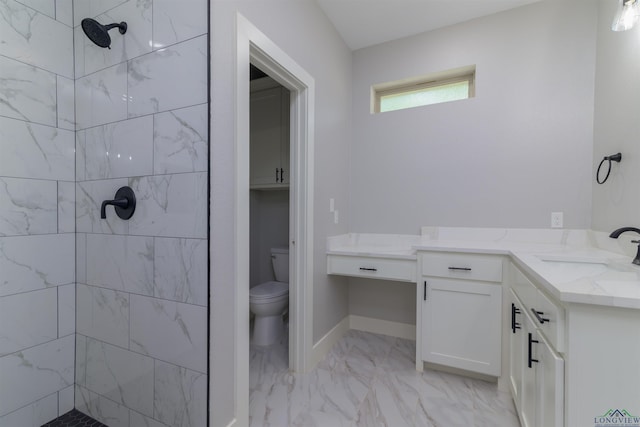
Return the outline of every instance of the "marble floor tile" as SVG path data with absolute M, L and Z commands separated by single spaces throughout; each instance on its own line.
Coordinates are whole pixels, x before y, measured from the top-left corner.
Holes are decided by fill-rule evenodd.
M 306 374 L 289 373 L 288 368 L 288 335 L 284 335 L 280 343 L 267 347 L 250 346 L 250 426 L 381 427 L 385 426 L 448 427 L 461 426 L 470 427 L 520 427 L 510 394 L 497 391 L 496 384 L 431 370 L 420 373 L 415 370 L 415 342 L 386 336 L 351 330 L 334 346 L 314 370 Z

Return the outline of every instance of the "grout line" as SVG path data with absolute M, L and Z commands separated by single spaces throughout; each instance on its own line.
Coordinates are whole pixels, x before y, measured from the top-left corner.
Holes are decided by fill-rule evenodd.
M 153 388 L 152 386 L 153 392 L 153 397 L 152 395 L 153 401 L 153 417 L 155 420 L 158 416 L 156 412 L 156 404 L 155 406 L 156 398 L 156 359 L 154 359 L 153 362 Z M 208 404 L 207 402 L 207 406 L 208 408 Z
M 71 284 L 72 283 L 64 283 L 66 284 L 62 284 L 45 287 L 36 289 L 31 289 L 26 291 L 13 293 L 0 296 L 0 299 L 18 295 L 22 295 L 37 292 L 42 292 L 63 286 Z
M 68 334 L 63 336 L 59 338 L 53 338 L 47 341 L 46 341 L 28 346 L 21 349 L 0 355 L 0 359 L 9 356 L 36 348 L 45 345 L 64 339 L 73 335 L 75 335 L 74 333 L 70 333 Z
M 208 375 L 207 373 L 191 368 L 180 365 L 174 362 L 168 361 L 158 357 L 143 353 L 120 346 L 88 335 L 78 333 L 77 335 L 87 338 L 87 346 L 88 344 L 88 340 L 92 340 L 97 342 L 101 344 L 105 344 L 109 346 L 151 359 L 154 361 L 154 367 L 156 362 L 161 362 L 172 366 L 178 368 L 195 373 L 201 375 Z
M 58 393 L 56 392 L 58 391 L 45 395 L 45 396 L 32 402 L 30 402 L 18 408 L 0 416 L 0 420 L 4 417 L 14 413 L 25 408 L 41 401 L 51 396 L 55 393 Z
M 201 34 L 197 35 L 160 48 L 146 52 L 134 57 L 128 58 L 118 63 L 112 64 L 77 77 L 77 79 L 81 79 L 98 73 L 117 66 L 121 66 L 121 65 L 147 56 L 156 54 L 161 51 L 171 48 L 175 47 L 186 42 L 192 41 L 199 38 L 208 36 L 206 32 Z M 30 64 L 24 63 L 30 65 Z
M 58 124 L 54 125 L 38 122 L 30 120 L 26 120 L 22 118 L 18 118 L 4 115 L 0 114 L 0 118 L 7 120 L 11 120 L 18 121 L 26 123 L 30 125 L 35 125 L 55 129 L 70 132 L 75 132 L 75 129 L 70 129 L 56 126 Z M 201 104 L 195 104 L 198 105 L 203 105 Z M 184 107 L 187 108 L 189 107 Z M 173 110 L 168 110 L 171 111 Z
M 192 175 L 203 175 L 207 173 L 206 169 L 201 171 L 193 171 L 170 173 L 157 174 L 141 175 L 134 175 L 119 177 L 100 178 L 94 179 L 90 179 L 77 182 L 79 183 L 92 183 L 108 181 L 119 180 L 127 180 L 141 178 L 169 177 L 175 176 Z M 52 179 L 48 181 L 53 181 Z M 71 182 L 70 180 L 66 182 Z
M 198 308 L 207 308 L 207 305 L 203 305 L 197 304 L 190 302 L 186 302 L 164 298 L 158 297 L 157 296 L 144 294 L 133 292 L 126 290 L 110 288 L 103 285 L 97 285 L 78 282 L 77 284 L 99 289 L 122 293 L 126 293 L 134 296 L 150 298 L 165 302 L 185 305 Z M 28 292 L 34 292 L 33 290 Z
M 75 234 L 85 234 L 95 236 L 129 237 L 144 238 L 148 238 L 177 239 L 187 240 L 202 241 L 206 241 L 209 240 L 205 237 L 187 237 L 171 236 L 159 235 L 155 236 L 151 235 L 126 234 L 122 233 L 102 233 L 91 231 L 79 231 Z M 44 236 L 66 235 L 75 233 L 69 232 L 64 233 L 50 233 L 34 235 L 20 235 L 4 236 L 0 236 L 0 239 L 9 238 L 33 237 Z
M 128 294 L 127 292 L 128 313 L 128 323 L 127 327 L 128 339 L 127 344 L 128 350 L 132 351 L 131 348 L 131 337 L 132 321 L 131 312 L 132 300 L 131 295 L 133 294 L 129 292 Z
M 59 340 L 60 336 L 60 326 L 59 322 L 60 318 L 60 296 L 59 294 L 60 290 L 60 286 L 56 287 L 56 328 L 57 330 L 56 335 Z
M 60 182 L 55 180 L 56 184 L 56 234 L 61 234 L 60 227 L 60 204 L 61 206 L 60 197 Z
M 23 238 L 34 238 L 48 236 L 46 237 L 57 236 L 63 236 L 67 235 L 74 234 L 73 232 L 65 232 L 61 233 L 53 232 L 47 232 L 49 233 L 27 234 L 6 235 L 2 235 L 1 234 L 0 239 Z M 0 177 L 0 182 L 2 179 L 2 177 Z M 203 239 L 205 238 L 200 238 Z
M 182 106 L 175 108 L 159 111 L 155 111 L 130 117 L 129 117 L 127 111 L 127 117 L 123 119 L 97 124 L 85 127 L 80 129 L 76 129 L 77 132 L 84 131 L 97 128 L 104 126 L 114 125 L 118 123 L 139 119 L 144 117 L 153 116 L 166 113 L 171 113 L 177 111 L 184 110 L 190 108 L 207 105 L 207 102 L 198 102 L 198 103 Z M 53 127 L 49 125 L 42 125 L 51 127 Z M 18 120 L 22 120 L 13 118 L 11 119 Z M 128 97 L 128 93 L 126 96 Z
M 156 247 L 157 243 L 156 241 L 157 237 L 155 235 L 153 238 L 152 247 L 153 253 L 152 260 L 151 283 L 153 292 L 153 296 L 157 298 L 158 291 L 156 281 Z
M 46 72 L 46 73 L 54 75 L 54 76 L 58 76 L 56 72 L 43 68 L 40 66 L 22 61 L 13 57 L 7 56 L 0 53 L 0 57 L 3 57 L 11 61 L 28 66 L 29 67 L 37 69 L 37 70 Z M 60 76 L 69 79 L 73 79 L 62 75 L 60 75 Z
M 129 107 L 130 105 L 129 84 L 129 81 L 131 62 L 135 59 L 131 58 L 133 59 L 129 59 L 125 62 L 126 66 L 126 73 L 125 77 L 126 89 L 126 119 L 131 119 L 134 117 L 130 117 Z
M 59 129 L 60 119 L 59 121 L 60 98 L 58 90 L 60 85 L 59 80 L 60 75 L 59 77 L 56 73 L 55 76 L 55 82 L 56 80 L 55 87 L 56 85 L 55 90 L 56 102 L 55 100 L 56 110 L 55 127 Z
M 6 179 L 25 180 L 32 181 L 53 182 L 58 182 L 75 183 L 72 181 L 64 180 L 52 178 L 38 178 L 26 177 L 16 176 L 0 175 L 1 180 L 2 179 Z M 200 172 L 193 172 L 196 173 L 202 173 Z
M 152 119 L 152 146 L 151 155 L 152 165 L 151 171 L 154 176 L 155 176 L 156 167 L 155 163 L 156 161 L 155 157 L 156 149 L 156 114 L 153 114 Z

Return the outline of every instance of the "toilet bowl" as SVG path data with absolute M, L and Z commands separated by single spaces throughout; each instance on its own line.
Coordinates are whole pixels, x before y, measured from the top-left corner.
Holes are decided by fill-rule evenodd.
M 282 315 L 285 309 L 288 305 L 289 292 L 287 283 L 273 281 L 263 283 L 251 289 L 250 300 L 250 310 L 254 313 L 255 317 L 253 337 L 253 343 L 257 345 L 264 346 L 270 345 L 278 341 L 282 333 L 283 327 L 283 322 Z
M 283 331 L 283 321 L 282 316 L 285 310 L 288 306 L 289 292 L 288 279 L 288 266 L 289 260 L 288 248 L 271 248 L 271 254 L 272 264 L 276 281 L 270 281 L 262 283 L 250 289 L 250 310 L 255 315 L 254 330 L 252 340 L 255 345 L 266 346 L 275 343 L 280 337 Z

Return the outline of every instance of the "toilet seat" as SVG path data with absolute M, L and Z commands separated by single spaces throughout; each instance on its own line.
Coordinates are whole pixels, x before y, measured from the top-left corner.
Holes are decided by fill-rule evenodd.
M 288 294 L 289 290 L 288 283 L 273 281 L 268 281 L 260 284 L 250 289 L 250 300 L 254 301 L 258 301 L 267 300 L 283 296 Z

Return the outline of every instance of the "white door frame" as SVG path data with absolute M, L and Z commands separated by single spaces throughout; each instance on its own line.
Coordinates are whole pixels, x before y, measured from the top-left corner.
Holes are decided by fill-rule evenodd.
M 236 172 L 235 203 L 235 282 L 236 366 L 236 425 L 248 425 L 249 309 L 249 186 L 249 137 L 250 63 L 254 64 L 291 92 L 290 117 L 290 229 L 289 233 L 290 261 L 290 339 L 289 352 L 290 368 L 298 373 L 308 371 L 312 349 L 313 289 L 313 242 L 314 114 L 315 86 L 314 79 L 290 57 L 243 16 L 237 13 L 236 26 L 236 55 L 235 168 Z

